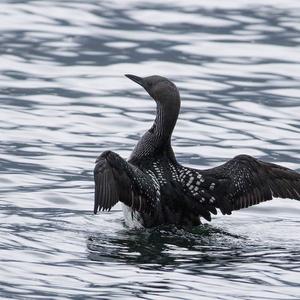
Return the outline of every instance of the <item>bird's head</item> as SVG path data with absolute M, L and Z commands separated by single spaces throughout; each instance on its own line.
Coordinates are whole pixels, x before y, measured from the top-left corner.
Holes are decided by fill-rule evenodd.
M 176 102 L 180 103 L 180 99 L 179 92 L 175 84 L 171 82 L 171 81 L 164 77 L 155 75 L 146 77 L 140 77 L 129 74 L 124 75 L 130 79 L 142 86 L 155 101 L 161 104 L 170 104 Z

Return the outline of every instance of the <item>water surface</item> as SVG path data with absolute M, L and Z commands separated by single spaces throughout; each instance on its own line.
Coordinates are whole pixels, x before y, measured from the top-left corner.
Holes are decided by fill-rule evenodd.
M 141 88 L 123 76 L 125 72 L 142 76 L 157 74 L 168 77 L 179 86 L 182 96 L 182 111 L 174 134 L 173 143 L 179 162 L 202 169 L 215 166 L 240 153 L 244 153 L 300 171 L 300 1 L 255 1 L 90 1 L 0 1 L 0 127 L 1 131 L 0 216 L 0 294 L 2 299 L 133 299 L 300 299 L 300 202 L 280 199 L 226 216 L 215 216 L 212 223 L 189 230 L 165 227 L 148 230 L 129 230 L 124 224 L 119 204 L 109 213 L 93 216 L 93 181 L 92 172 L 95 158 L 104 150 L 111 149 L 126 158 L 144 131 L 151 126 L 154 115 L 155 105 Z

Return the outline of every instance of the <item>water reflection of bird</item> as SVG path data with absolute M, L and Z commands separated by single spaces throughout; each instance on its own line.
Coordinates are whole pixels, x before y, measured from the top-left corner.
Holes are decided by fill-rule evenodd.
M 176 159 L 171 144 L 171 136 L 178 117 L 180 106 L 180 96 L 177 87 L 169 80 L 160 76 L 140 77 L 132 75 L 125 75 L 130 79 L 142 86 L 156 102 L 157 106 L 156 118 L 152 126 L 142 137 L 134 149 L 128 161 L 111 151 L 105 151 L 97 159 L 94 171 L 95 187 L 95 195 L 94 214 L 99 210 L 110 210 L 118 201 L 122 201 L 126 221 L 132 224 L 150 227 L 162 224 L 191 225 L 200 225 L 200 216 L 211 221 L 211 213 L 216 214 L 218 209 L 224 214 L 231 214 L 233 210 L 238 210 L 269 200 L 274 197 L 289 198 L 300 200 L 300 174 L 287 168 L 274 164 L 264 162 L 247 155 L 239 155 L 220 166 L 211 169 L 201 170 L 186 167 L 179 164 Z
M 236 252 L 254 253 L 252 248 L 250 251 L 249 247 L 253 247 L 261 253 L 264 253 L 260 244 L 254 244 L 243 237 L 232 234 L 221 229 L 213 227 L 208 224 L 202 226 L 180 229 L 172 225 L 165 225 L 143 230 L 130 230 L 124 229 L 113 234 L 102 232 L 88 237 L 87 246 L 89 253 L 88 258 L 94 261 L 112 261 L 139 264 L 139 268 L 161 269 L 162 265 L 170 268 L 184 264 L 190 268 L 197 260 L 197 266 L 201 263 L 213 262 L 215 267 L 219 260 L 236 259 Z M 258 258 L 257 253 L 254 257 Z

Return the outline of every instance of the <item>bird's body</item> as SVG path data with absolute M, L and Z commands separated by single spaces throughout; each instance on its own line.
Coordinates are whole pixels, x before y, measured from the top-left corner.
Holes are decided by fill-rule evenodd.
M 221 166 L 206 170 L 201 170 L 184 167 L 177 162 L 171 144 L 171 136 L 178 117 L 180 106 L 180 98 L 178 90 L 174 84 L 165 78 L 158 76 L 153 76 L 142 78 L 132 75 L 125 75 L 144 87 L 157 104 L 156 118 L 153 125 L 142 137 L 133 151 L 127 162 L 117 154 L 111 151 L 106 151 L 97 158 L 94 174 L 95 182 L 95 200 L 94 213 L 99 209 L 108 210 L 119 201 L 123 203 L 125 218 L 128 223 L 138 224 L 145 227 L 153 227 L 161 224 L 190 225 L 200 225 L 200 217 L 210 220 L 212 214 L 216 214 L 219 208 L 223 214 L 229 214 L 233 211 L 270 200 L 274 197 L 291 198 L 300 200 L 300 174 L 284 167 L 260 161 L 248 155 L 239 155 Z

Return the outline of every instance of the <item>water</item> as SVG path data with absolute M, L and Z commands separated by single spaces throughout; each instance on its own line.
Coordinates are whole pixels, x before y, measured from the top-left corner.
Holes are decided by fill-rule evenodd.
M 215 216 L 211 224 L 185 231 L 171 227 L 134 231 L 125 227 L 119 204 L 110 212 L 93 216 L 93 184 L 92 171 L 95 159 L 103 150 L 112 149 L 126 158 L 144 130 L 150 126 L 154 116 L 154 103 L 141 88 L 124 77 L 124 72 L 143 76 L 157 74 L 170 77 L 180 88 L 183 100 L 180 118 L 174 133 L 173 144 L 180 162 L 199 168 L 213 167 L 240 153 L 246 153 L 269 161 L 276 162 L 300 171 L 300 24 L 300 1 L 250 1 L 98 1 L 0 1 L 0 69 L 1 187 L 0 268 L 0 299 L 130 299 L 134 298 L 155 299 L 300 299 L 300 202 L 280 199 L 226 216 Z

